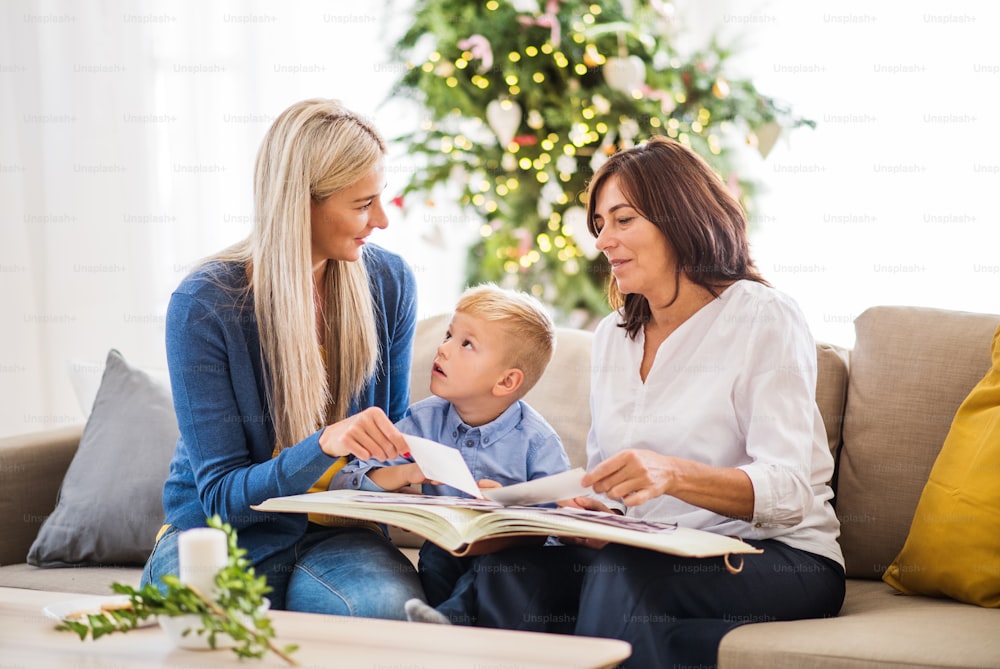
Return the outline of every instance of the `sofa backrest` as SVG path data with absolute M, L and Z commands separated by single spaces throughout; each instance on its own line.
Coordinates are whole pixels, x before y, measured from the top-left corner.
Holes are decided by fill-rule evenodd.
M 863 312 L 855 321 L 856 341 L 850 356 L 850 372 L 836 480 L 836 509 L 841 522 L 841 542 L 849 577 L 878 579 L 903 546 L 919 498 L 957 408 L 991 366 L 991 344 L 1000 316 L 911 307 L 874 307 Z
M 817 375 L 816 402 L 823 419 L 830 451 L 835 458 L 841 443 L 843 416 L 846 399 L 849 369 L 849 350 L 835 345 L 819 342 L 817 346 Z

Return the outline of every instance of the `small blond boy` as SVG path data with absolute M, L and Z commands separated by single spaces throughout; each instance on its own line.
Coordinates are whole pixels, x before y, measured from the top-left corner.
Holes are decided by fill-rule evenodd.
M 569 468 L 569 461 L 558 435 L 540 414 L 523 401 L 524 395 L 535 385 L 551 359 L 556 340 L 553 322 L 539 301 L 525 293 L 486 284 L 467 289 L 460 298 L 442 343 L 438 346 L 431 370 L 430 397 L 412 405 L 408 415 L 395 425 L 401 432 L 429 439 L 458 449 L 481 488 L 509 485 L 559 473 Z M 418 568 L 428 602 L 436 611 L 415 599 L 416 610 L 407 609 L 409 617 L 469 624 L 472 605 L 469 600 L 475 558 L 457 558 L 427 541 L 421 549 Z M 424 495 L 469 496 L 454 488 L 427 481 L 416 463 L 399 460 L 384 463 L 376 461 L 354 461 L 343 468 L 331 486 L 376 491 L 398 490 L 412 484 L 421 484 Z
M 408 416 L 397 423 L 399 431 L 444 443 L 460 451 L 474 477 L 485 487 L 517 483 L 565 471 L 570 466 L 560 439 L 548 423 L 522 399 L 542 375 L 553 354 L 555 343 L 554 324 L 539 300 L 525 293 L 486 284 L 467 289 L 461 296 L 442 342 L 438 347 L 431 369 L 430 397 L 411 406 Z M 468 496 L 454 488 L 426 483 L 417 464 L 399 459 L 391 462 L 353 461 L 339 473 L 332 486 L 378 491 L 397 490 L 411 484 L 423 484 L 423 494 Z

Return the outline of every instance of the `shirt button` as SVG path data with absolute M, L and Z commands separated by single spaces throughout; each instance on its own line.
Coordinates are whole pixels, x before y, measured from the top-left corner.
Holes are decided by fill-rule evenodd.
M 489 437 L 484 437 L 483 439 L 483 443 L 485 444 L 489 442 Z
M 474 445 L 474 441 L 470 439 L 468 440 L 466 440 L 465 445 L 469 447 L 473 446 Z
M 762 527 L 762 523 L 761 522 L 757 522 L 753 524 L 755 528 L 759 529 Z

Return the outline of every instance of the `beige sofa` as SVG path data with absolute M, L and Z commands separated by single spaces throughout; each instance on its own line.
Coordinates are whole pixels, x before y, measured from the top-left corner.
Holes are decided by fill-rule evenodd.
M 917 501 L 957 407 L 990 366 L 990 342 L 1000 316 L 917 308 L 875 307 L 856 319 L 857 340 L 852 351 L 821 344 L 817 348 L 820 372 L 817 393 L 831 447 L 837 458 L 836 500 L 849 579 L 845 604 L 838 618 L 792 622 L 765 622 L 741 626 L 726 636 L 720 650 L 720 667 L 798 668 L 807 667 L 1000 667 L 1000 611 L 944 600 L 897 594 L 879 578 L 903 545 Z M 75 568 L 41 570 L 24 564 L 26 553 L 45 516 L 53 509 L 61 479 L 76 449 L 82 426 L 0 439 L 0 586 L 106 594 L 110 581 L 138 582 L 139 569 Z M 590 362 L 590 332 L 560 329 L 556 356 L 543 378 L 527 398 L 561 433 L 574 464 L 584 464 L 584 446 L 589 417 L 587 397 Z M 440 317 L 420 322 L 415 347 L 413 394 L 415 400 L 427 395 L 430 359 L 448 318 Z M 406 545 L 412 537 L 399 534 L 396 540 Z

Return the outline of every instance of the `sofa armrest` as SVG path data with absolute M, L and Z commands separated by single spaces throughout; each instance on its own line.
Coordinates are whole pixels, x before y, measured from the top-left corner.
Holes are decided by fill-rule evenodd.
M 43 522 L 54 509 L 61 483 L 77 449 L 84 426 L 79 425 L 0 438 L 0 535 L 4 540 L 0 544 L 0 566 L 23 562 Z

